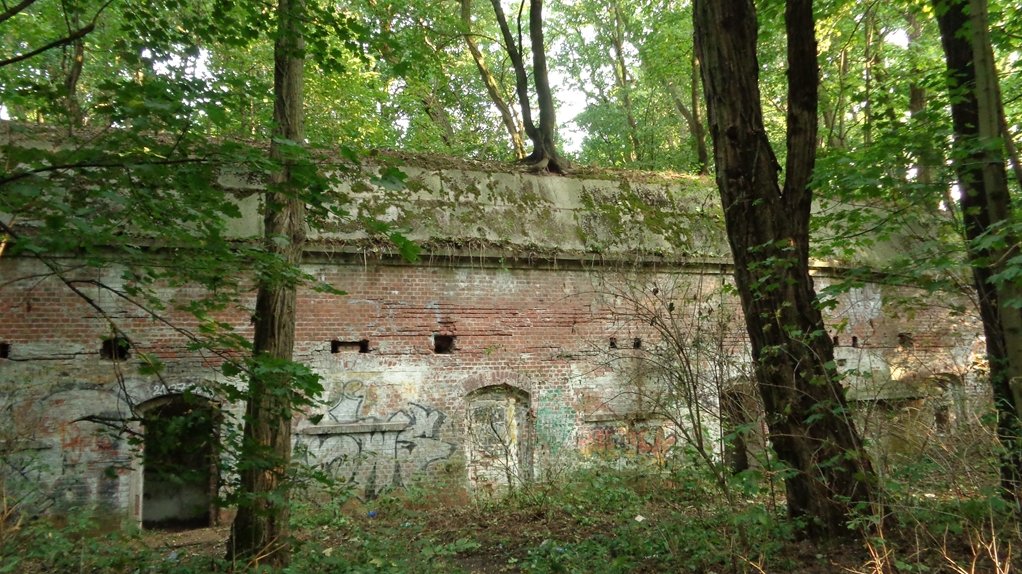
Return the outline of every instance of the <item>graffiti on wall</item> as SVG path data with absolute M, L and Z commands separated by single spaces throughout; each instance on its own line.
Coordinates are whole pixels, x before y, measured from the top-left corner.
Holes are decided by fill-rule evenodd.
M 319 466 L 335 477 L 358 483 L 364 491 L 366 498 L 374 498 L 388 488 L 402 486 L 413 475 L 424 472 L 437 463 L 449 459 L 455 450 L 455 444 L 440 439 L 440 430 L 448 418 L 443 412 L 415 403 L 407 403 L 406 407 L 383 418 L 373 416 L 363 417 L 360 413 L 365 397 L 362 382 L 345 383 L 340 397 L 327 414 L 326 421 L 300 431 L 296 441 L 296 452 L 309 464 Z
M 126 470 L 131 462 L 131 451 L 124 437 L 105 426 L 94 424 L 82 416 L 90 404 L 87 392 L 95 390 L 89 383 L 69 383 L 46 388 L 23 388 L 0 386 L 0 482 L 10 502 L 25 513 L 65 512 L 71 509 L 96 504 L 101 508 L 114 508 L 123 501 L 119 488 L 126 483 Z M 104 413 L 113 422 L 118 412 Z
M 605 425 L 597 426 L 580 438 L 578 448 L 583 455 L 616 457 L 629 454 L 653 457 L 658 462 L 662 463 L 677 442 L 677 437 L 675 433 L 665 429 L 662 425 L 651 427 L 643 425 L 628 424 L 619 426 Z

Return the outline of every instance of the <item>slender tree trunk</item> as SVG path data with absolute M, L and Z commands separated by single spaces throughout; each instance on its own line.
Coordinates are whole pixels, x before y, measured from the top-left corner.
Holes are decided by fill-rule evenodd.
M 687 125 L 693 141 L 693 145 L 697 160 L 697 167 L 699 175 L 709 175 L 709 156 L 706 144 L 705 128 L 698 114 L 698 101 L 690 109 L 681 97 L 675 85 L 667 81 L 665 85 L 675 109 L 683 122 Z M 693 78 L 694 85 L 693 90 L 698 90 L 698 80 L 694 73 Z
M 540 121 L 534 142 L 535 147 L 530 161 L 536 169 L 542 169 L 557 173 L 566 173 L 567 163 L 559 157 L 555 144 L 556 122 L 554 104 L 550 85 L 546 59 L 542 12 L 543 0 L 530 0 L 529 33 L 533 58 L 533 73 Z
M 1007 120 L 1002 104 L 1000 111 L 1000 117 L 1001 129 L 1004 136 L 1005 149 L 1015 178 L 1015 182 L 1021 192 L 1022 190 L 1022 161 L 1020 161 L 1020 157 L 1010 129 Z
M 66 106 L 70 125 L 74 128 L 82 127 L 83 122 L 83 117 L 82 108 L 78 98 L 77 88 L 80 79 L 84 64 L 85 47 L 83 38 L 77 38 L 71 45 L 71 63 L 64 83 Z
M 621 12 L 619 3 L 615 1 L 612 7 L 614 22 L 612 34 L 612 41 L 615 63 L 614 67 L 616 80 L 621 94 L 621 99 L 629 129 L 628 135 L 632 150 L 629 159 L 633 162 L 642 160 L 642 154 L 638 128 L 633 109 L 631 98 L 631 81 L 629 77 L 627 64 L 624 55 L 625 29 L 624 17 Z
M 822 113 L 825 125 L 826 134 L 824 138 L 827 147 L 834 149 L 840 149 L 845 147 L 845 134 L 844 121 L 846 114 L 846 81 L 849 73 L 848 56 L 848 49 L 842 49 L 839 54 L 838 61 L 837 79 L 838 85 L 836 101 Z
M 486 64 L 483 54 L 479 49 L 472 34 L 471 19 L 471 0 L 461 0 L 461 17 L 464 28 L 464 40 L 487 90 L 488 95 L 500 114 L 504 125 L 511 139 L 515 157 L 520 160 L 525 158 L 524 146 L 521 135 L 522 131 L 501 92 L 498 82 Z
M 501 4 L 501 0 L 491 0 L 491 2 L 504 44 L 514 71 L 516 92 L 519 102 L 523 125 L 526 135 L 535 142 L 537 130 L 532 118 L 531 106 L 529 102 L 529 82 L 522 54 L 522 49 L 514 39 Z
M 427 89 L 420 99 L 424 110 L 432 122 L 438 128 L 441 140 L 447 148 L 453 148 L 456 137 L 451 123 L 450 116 L 446 108 L 436 95 L 434 91 Z
M 709 155 L 707 150 L 705 129 L 700 114 L 700 105 L 702 101 L 699 88 L 701 75 L 701 64 L 698 56 L 693 48 L 691 59 L 691 78 L 690 87 L 691 120 L 690 128 L 694 141 L 698 165 L 698 175 L 709 175 Z
M 228 558 L 248 563 L 282 567 L 289 563 L 289 493 L 286 475 L 290 464 L 291 444 L 292 391 L 289 376 L 278 373 L 263 376 L 257 372 L 250 376 L 240 468 L 241 500 L 228 544 Z M 284 146 L 301 146 L 304 139 L 303 92 L 304 0 L 277 0 L 278 31 L 274 51 L 274 135 L 270 148 L 270 157 L 280 164 L 280 169 L 272 174 L 266 199 L 264 219 L 266 246 L 293 267 L 300 264 L 305 242 L 305 205 L 297 194 L 292 172 L 294 150 Z M 296 289 L 293 282 L 284 278 L 261 277 L 257 292 L 254 333 L 254 354 L 259 358 L 288 361 L 292 360 L 295 333 Z
M 755 365 L 758 387 L 766 410 L 771 441 L 778 457 L 794 471 L 785 481 L 789 515 L 805 519 L 805 534 L 816 539 L 845 533 L 854 506 L 874 501 L 875 477 L 867 455 L 852 424 L 842 388 L 834 368 L 832 343 L 823 323 L 808 266 L 808 231 L 812 194 L 809 184 L 815 161 L 818 96 L 818 74 L 812 0 L 788 0 L 785 18 L 788 40 L 787 176 L 781 189 L 778 164 L 766 134 L 761 109 L 756 47 L 757 19 L 753 0 L 697 0 L 694 5 L 696 43 L 702 67 L 710 129 L 714 145 L 717 182 L 724 209 L 728 236 L 735 263 L 735 282 L 740 294 Z
M 998 143 L 1001 133 L 999 89 L 989 41 L 985 0 L 932 0 L 941 34 L 949 75 L 949 89 L 956 148 L 954 162 L 961 190 L 961 211 L 986 340 L 990 382 L 998 415 L 999 438 L 1004 450 L 1001 467 L 1002 487 L 1018 505 L 1022 480 L 1022 341 L 1022 314 L 1017 306 L 1022 300 L 1022 285 L 1012 281 L 998 282 L 994 279 L 1019 243 L 1019 238 L 999 226 L 1012 221 L 1012 211 L 1002 146 Z M 980 247 L 975 240 L 988 233 L 1001 235 L 1004 247 Z
M 78 98 L 77 88 L 84 65 L 85 47 L 84 36 L 74 38 L 69 44 L 64 46 L 63 71 L 64 69 L 63 88 L 64 109 L 68 116 L 68 125 L 71 130 L 81 127 L 83 122 L 82 108 Z M 66 20 L 70 29 L 81 29 L 80 7 L 75 3 L 66 3 L 64 7 Z
M 529 96 L 528 76 L 524 64 L 520 43 L 516 42 L 511 32 L 499 0 L 491 0 L 504 43 L 515 72 L 517 93 L 520 105 L 523 126 L 527 135 L 533 143 L 533 152 L 524 160 L 534 171 L 548 171 L 556 173 L 564 173 L 567 169 L 567 162 L 560 158 L 555 145 L 555 133 L 556 129 L 555 110 L 549 81 L 544 42 L 542 10 L 542 0 L 530 0 L 529 25 L 529 35 L 533 58 L 533 84 L 536 90 L 539 119 L 538 127 L 533 121 Z
M 925 110 L 927 99 L 926 90 L 924 86 L 912 80 L 909 87 L 909 112 L 914 119 Z M 920 42 L 923 31 L 922 23 L 914 12 L 910 11 L 905 14 L 908 27 L 909 50 L 918 51 L 922 49 Z M 915 165 L 917 173 L 916 180 L 923 184 L 930 184 L 933 180 L 933 157 L 920 157 Z M 922 71 L 914 65 L 913 78 L 923 77 Z
M 873 4 L 866 6 L 863 18 L 864 44 L 864 68 L 863 75 L 865 99 L 863 110 L 863 133 L 864 143 L 867 147 L 872 144 L 873 138 L 872 133 L 873 125 L 874 107 L 873 96 L 874 70 L 877 63 L 875 40 L 876 31 L 874 21 Z

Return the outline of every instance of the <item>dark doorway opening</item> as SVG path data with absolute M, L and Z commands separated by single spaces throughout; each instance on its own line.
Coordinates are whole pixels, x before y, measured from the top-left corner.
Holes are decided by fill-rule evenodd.
M 216 426 L 217 412 L 214 406 L 205 399 L 189 395 L 177 395 L 154 400 L 144 411 L 143 486 L 142 523 L 144 528 L 175 529 L 203 528 L 213 525 L 216 510 L 215 505 L 218 480 Z

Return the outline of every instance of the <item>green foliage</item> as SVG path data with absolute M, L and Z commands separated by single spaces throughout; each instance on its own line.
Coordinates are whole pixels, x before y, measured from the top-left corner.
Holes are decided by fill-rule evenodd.
M 552 64 L 564 76 L 566 84 L 585 97 L 585 108 L 571 121 L 582 134 L 578 156 L 580 162 L 595 165 L 636 169 L 692 171 L 697 167 L 690 127 L 677 105 L 691 107 L 691 82 L 693 77 L 690 8 L 663 2 L 638 3 L 627 0 L 591 0 L 584 2 L 558 2 L 552 7 L 548 25 L 554 38 Z M 623 72 L 616 55 L 618 44 L 625 64 Z

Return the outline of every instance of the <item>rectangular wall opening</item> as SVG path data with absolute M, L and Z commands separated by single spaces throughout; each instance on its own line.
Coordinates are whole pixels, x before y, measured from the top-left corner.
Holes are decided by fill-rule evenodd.
M 368 339 L 363 339 L 356 341 L 343 341 L 335 339 L 331 341 L 331 353 L 335 354 L 344 353 L 369 353 L 370 349 Z
M 100 351 L 101 358 L 107 360 L 122 361 L 127 360 L 130 356 L 130 344 L 127 338 L 122 336 L 104 338 Z
M 441 335 L 435 334 L 433 337 L 433 349 L 436 354 L 449 354 L 453 352 L 455 344 L 455 337 L 452 335 Z
M 897 338 L 899 347 L 904 348 L 910 348 L 914 347 L 914 338 L 912 333 L 908 332 L 902 332 L 897 334 Z

